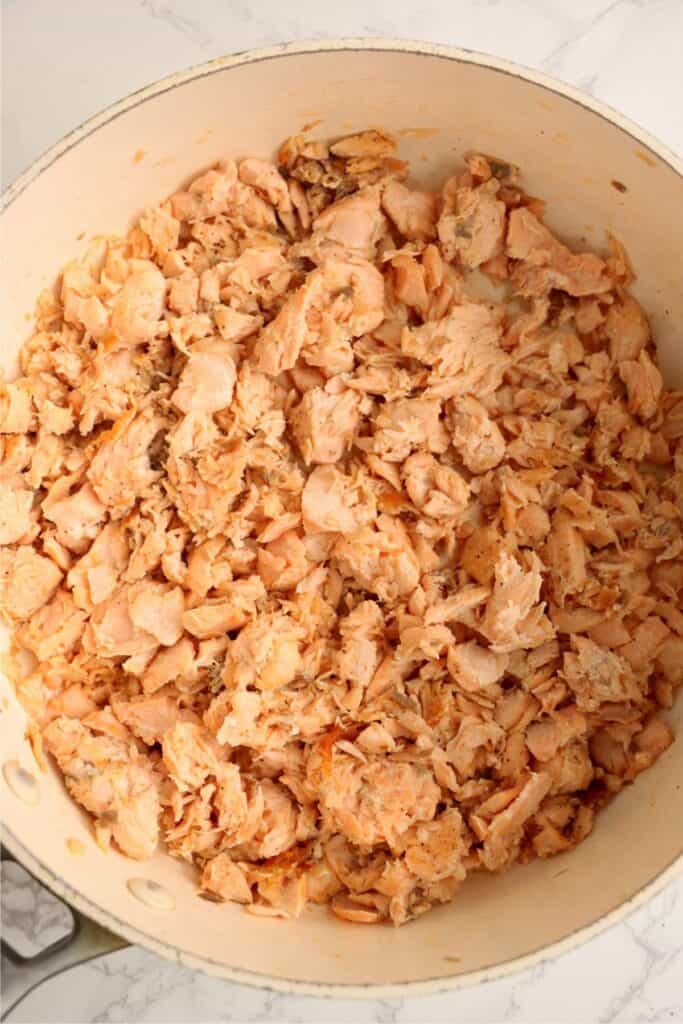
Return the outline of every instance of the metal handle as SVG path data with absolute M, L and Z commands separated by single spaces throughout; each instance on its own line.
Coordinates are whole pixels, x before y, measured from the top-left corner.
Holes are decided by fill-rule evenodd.
M 2 1021 L 10 1021 L 14 1012 L 25 997 L 45 981 L 68 969 L 129 945 L 126 941 L 83 915 L 73 907 L 67 906 L 74 925 L 69 933 L 33 956 L 23 956 L 3 938 L 0 942 L 2 953 L 12 965 L 3 971 L 2 998 Z M 3 861 L 17 861 L 6 849 L 0 847 L 0 854 Z M 34 879 L 37 885 L 43 885 Z

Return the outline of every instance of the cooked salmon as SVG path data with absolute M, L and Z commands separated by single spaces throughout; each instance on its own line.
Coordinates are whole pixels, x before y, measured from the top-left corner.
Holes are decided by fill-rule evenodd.
M 438 189 L 413 188 L 390 136 L 374 128 L 327 142 L 300 134 L 284 142 L 275 162 L 256 155 L 221 162 L 143 214 L 126 238 L 102 239 L 64 268 L 57 290 L 40 299 L 35 333 L 20 352 L 21 376 L 0 386 L 0 598 L 18 660 L 17 685 L 34 749 L 54 758 L 70 793 L 92 818 L 96 841 L 143 860 L 159 846 L 193 866 L 204 897 L 239 903 L 253 914 L 296 919 L 308 903 L 325 904 L 344 922 L 402 924 L 457 895 L 469 873 L 565 853 L 589 835 L 599 805 L 664 755 L 674 736 L 658 709 L 671 707 L 683 680 L 683 475 L 683 394 L 665 390 L 647 314 L 627 289 L 632 276 L 622 245 L 611 239 L 607 255 L 575 250 L 544 224 L 544 203 L 524 192 L 520 170 L 503 160 L 471 152 Z

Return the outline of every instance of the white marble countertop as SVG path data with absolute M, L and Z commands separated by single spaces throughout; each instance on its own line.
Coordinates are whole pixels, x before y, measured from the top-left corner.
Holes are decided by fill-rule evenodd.
M 42 151 L 88 116 L 124 95 L 168 73 L 234 51 L 299 38 L 369 35 L 399 36 L 451 43 L 504 56 L 563 78 L 627 113 L 679 152 L 683 151 L 683 74 L 680 63 L 683 17 L 682 0 L 437 0 L 399 0 L 383 5 L 354 0 L 329 5 L 314 0 L 128 0 L 106 3 L 81 0 L 2 0 L 2 179 L 5 186 Z M 206 978 L 135 948 L 117 952 L 46 983 L 27 1005 L 22 1019 L 45 1022 L 120 1022 L 297 1021 L 412 1022 L 441 1021 L 587 1024 L 596 1021 L 683 1021 L 683 882 L 675 883 L 626 922 L 560 959 L 515 977 L 463 992 L 410 1000 L 351 1002 L 280 996 Z M 35 929 L 42 908 L 23 893 L 18 907 Z M 14 969 L 3 963 L 6 980 Z

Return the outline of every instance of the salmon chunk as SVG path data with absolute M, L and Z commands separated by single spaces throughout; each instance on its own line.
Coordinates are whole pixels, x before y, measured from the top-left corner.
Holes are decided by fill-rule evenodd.
M 402 236 L 410 241 L 423 240 L 433 238 L 436 232 L 437 198 L 434 194 L 410 189 L 397 180 L 388 182 L 382 193 L 382 205 L 384 210 L 394 223 Z
M 358 396 L 348 389 L 340 394 L 329 394 L 321 388 L 312 388 L 304 394 L 301 402 L 292 412 L 289 420 L 291 429 L 304 459 L 308 463 L 328 464 L 338 462 L 350 444 L 359 425 Z
M 124 511 L 131 507 L 137 498 L 144 495 L 147 490 L 159 477 L 159 472 L 152 467 L 150 459 L 150 445 L 164 424 L 164 419 L 146 410 L 138 418 L 126 413 L 104 437 L 88 469 L 88 475 L 94 491 L 99 500 L 108 507 Z
M 154 853 L 158 843 L 159 798 L 151 768 L 146 758 L 138 754 L 135 745 L 103 735 L 96 736 L 81 723 L 69 718 L 57 718 L 45 729 L 44 736 L 47 748 L 55 756 L 73 798 L 109 829 L 116 843 L 125 854 L 136 859 L 149 859 Z
M 195 411 L 214 413 L 230 406 L 232 399 L 236 378 L 235 366 L 229 351 L 222 351 L 219 347 L 213 346 L 213 351 L 205 349 L 199 351 L 193 350 L 180 377 L 178 387 L 173 394 L 172 399 L 177 408 L 184 413 Z
M 527 207 L 510 212 L 506 244 L 506 252 L 509 257 L 518 262 L 513 272 L 523 294 L 540 295 L 547 292 L 552 288 L 558 288 L 574 296 L 594 295 L 609 291 L 612 286 L 605 262 L 593 253 L 575 254 L 555 238 Z
M 447 196 L 447 204 L 438 221 L 438 235 L 445 258 L 450 261 L 456 259 L 468 268 L 476 268 L 502 253 L 506 219 L 506 205 L 485 185 L 477 188 L 463 187 L 456 189 L 453 197 Z
M 16 620 L 27 620 L 40 610 L 52 596 L 63 578 L 63 573 L 51 560 L 38 554 L 32 546 L 28 545 L 6 550 L 0 552 L 0 575 L 3 591 L 3 604 L 10 616 Z
M 163 312 L 166 288 L 165 279 L 156 265 L 147 261 L 138 261 L 114 301 L 112 309 L 111 323 L 118 339 L 125 344 L 134 344 L 151 340 L 155 333 Z
M 310 244 L 314 252 L 317 245 L 321 254 L 328 250 L 334 251 L 338 248 L 344 254 L 356 255 L 368 259 L 374 259 L 376 246 L 385 229 L 385 220 L 380 207 L 380 197 L 377 189 L 367 188 L 338 200 L 326 208 L 313 222 L 313 232 Z

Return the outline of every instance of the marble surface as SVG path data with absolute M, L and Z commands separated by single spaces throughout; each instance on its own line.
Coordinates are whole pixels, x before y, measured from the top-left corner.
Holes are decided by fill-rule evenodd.
M 46 889 L 38 884 L 19 864 L 3 861 L 0 867 L 0 894 L 3 938 L 21 956 L 28 958 L 34 956 L 66 936 L 73 930 L 73 920 L 70 910 Z
M 622 110 L 677 150 L 683 152 L 683 73 L 680 66 L 683 13 L 682 0 L 455 0 L 396 0 L 390 5 L 351 0 L 336 5 L 307 0 L 118 0 L 114 4 L 80 0 L 2 0 L 2 177 L 4 186 L 60 136 L 102 107 L 169 72 L 233 51 L 294 39 L 360 35 L 399 36 L 451 43 L 504 56 L 560 77 Z M 596 1021 L 683 1021 L 683 882 L 677 882 L 624 923 L 569 954 L 523 974 L 471 990 L 410 1000 L 351 1002 L 280 996 L 206 978 L 135 948 L 116 952 L 43 984 L 12 1019 L 39 1022 L 124 1022 L 293 1021 L 416 1022 L 439 1021 L 585 1024 Z M 21 891 L 10 893 L 11 880 L 5 884 L 11 907 L 11 927 L 35 936 L 54 913 L 22 883 Z M 16 968 L 3 961 L 3 982 L 10 989 Z

